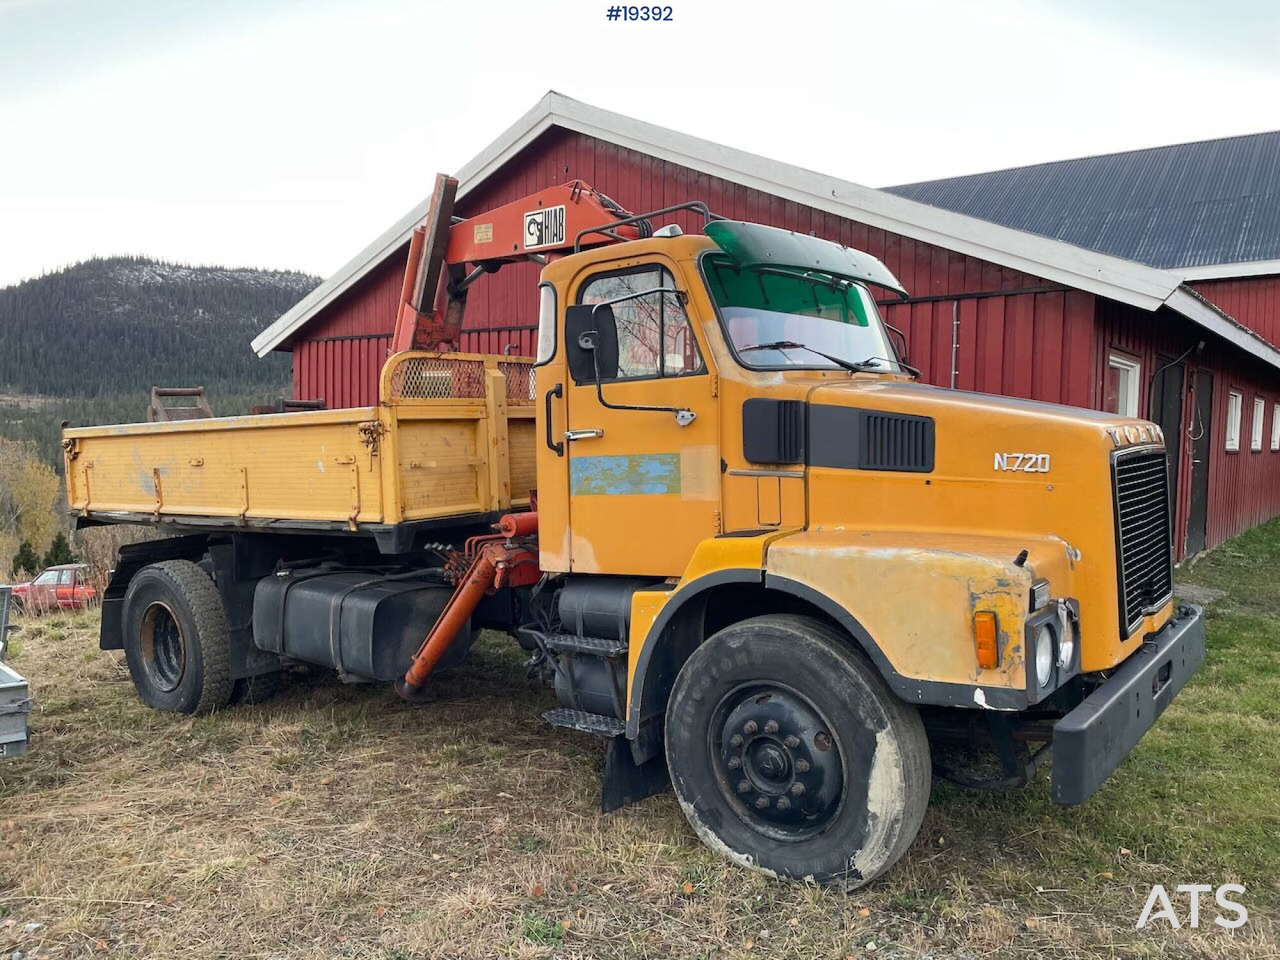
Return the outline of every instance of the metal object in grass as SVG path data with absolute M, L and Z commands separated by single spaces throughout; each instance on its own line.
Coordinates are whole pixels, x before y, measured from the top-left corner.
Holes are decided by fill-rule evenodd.
M 29 737 L 28 721 L 31 705 L 27 681 L 3 661 L 7 650 L 9 628 L 8 617 L 11 598 L 11 588 L 0 585 L 0 760 L 15 757 L 26 751 Z

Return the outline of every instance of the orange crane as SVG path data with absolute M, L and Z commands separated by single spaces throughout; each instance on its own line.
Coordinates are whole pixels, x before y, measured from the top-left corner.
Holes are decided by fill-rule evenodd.
M 479 278 L 507 264 L 529 260 L 544 264 L 553 256 L 604 244 L 644 238 L 652 233 L 647 218 L 634 216 L 580 179 L 553 186 L 466 220 L 452 217 L 459 181 L 438 173 L 424 223 L 413 231 L 391 350 L 397 352 L 412 349 L 446 351 L 456 349 L 460 337 L 468 288 Z

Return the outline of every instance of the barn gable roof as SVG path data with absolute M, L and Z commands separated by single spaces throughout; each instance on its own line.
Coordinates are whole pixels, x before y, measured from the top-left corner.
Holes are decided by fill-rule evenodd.
M 900 196 L 1116 256 L 1171 270 L 1188 279 L 1280 273 L 1280 130 L 1052 162 L 884 188 Z
M 1166 305 L 1276 367 L 1280 367 L 1280 351 L 1201 298 L 1181 287 L 1181 278 L 1173 273 L 947 210 L 741 151 L 582 103 L 551 91 L 458 173 L 460 198 L 473 190 L 552 126 L 573 131 L 842 217 L 1152 311 Z M 281 347 L 309 321 L 409 239 L 414 228 L 426 218 L 426 198 L 356 256 L 254 339 L 251 346 L 261 356 Z

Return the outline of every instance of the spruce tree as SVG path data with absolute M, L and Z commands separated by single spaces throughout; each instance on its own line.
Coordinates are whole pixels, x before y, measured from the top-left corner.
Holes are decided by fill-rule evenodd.
M 45 567 L 73 563 L 77 559 L 72 551 L 65 535 L 60 530 L 56 535 L 44 557 L 43 562 Z
M 29 542 L 24 540 L 20 545 L 15 555 L 10 573 L 11 578 L 24 573 L 34 575 L 40 571 L 40 559 Z

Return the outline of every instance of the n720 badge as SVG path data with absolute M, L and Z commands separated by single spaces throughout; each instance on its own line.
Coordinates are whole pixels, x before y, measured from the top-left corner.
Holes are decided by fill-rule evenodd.
M 994 470 L 1006 472 L 1050 473 L 1050 455 L 1046 453 L 1039 453 L 995 452 L 994 457 Z

